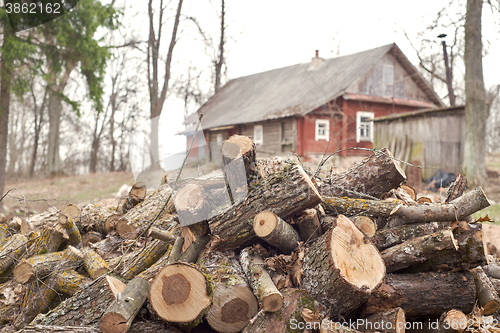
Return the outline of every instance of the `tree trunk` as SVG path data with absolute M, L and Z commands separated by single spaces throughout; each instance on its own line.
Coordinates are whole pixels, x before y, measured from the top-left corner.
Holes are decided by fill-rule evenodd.
M 215 62 L 215 77 L 214 92 L 217 93 L 221 87 L 221 83 L 222 67 L 225 63 L 224 53 L 225 39 L 225 2 L 226 1 L 222 0 L 221 3 L 220 37 L 219 46 L 219 50 L 217 59 Z
M 405 326 L 406 322 L 405 313 L 403 309 L 399 307 L 394 308 L 380 313 L 375 314 L 363 319 L 362 325 L 355 327 L 363 332 L 371 333 L 375 332 L 394 333 L 405 333 Z
M 304 259 L 303 268 L 304 275 L 302 285 L 313 297 L 326 306 L 331 308 L 334 315 L 343 316 L 360 306 L 369 296 L 371 291 L 375 289 L 383 280 L 385 273 L 385 268 L 383 260 L 378 251 L 372 244 L 364 240 L 364 236 L 349 219 L 341 214 L 336 221 L 336 225 L 316 241 L 310 248 Z
M 432 234 L 411 239 L 401 244 L 396 245 L 383 251 L 381 254 L 386 266 L 387 273 L 391 273 L 423 262 L 440 256 L 445 253 L 458 251 L 458 246 L 457 242 L 454 238 L 451 230 L 443 230 Z
M 383 147 L 383 149 L 366 158 L 361 162 L 351 167 L 343 173 L 333 176 L 326 182 L 322 182 L 317 188 L 322 196 L 336 197 L 365 198 L 378 197 L 392 189 L 397 188 L 407 177 L 399 166 L 399 162 L 394 160 L 390 151 Z
M 420 317 L 439 316 L 445 311 L 452 309 L 457 309 L 466 313 L 472 311 L 475 301 L 476 290 L 473 277 L 470 273 L 450 273 L 446 274 L 432 273 L 420 273 L 416 274 L 388 274 L 384 280 L 383 284 L 373 291 L 369 297 L 363 312 L 367 316 L 381 312 L 386 311 L 395 307 L 400 307 L 405 311 L 406 317 Z
M 270 312 L 276 312 L 282 307 L 283 301 L 283 297 L 274 284 L 269 274 L 265 268 L 264 263 L 260 255 L 249 248 L 244 248 L 240 254 L 240 262 L 243 270 L 253 291 L 254 294 L 258 300 L 261 308 L 265 311 Z
M 258 311 L 258 303 L 248 284 L 237 257 L 232 252 L 207 252 L 200 258 L 199 263 L 205 267 L 208 273 L 212 278 L 215 287 L 212 305 L 206 316 L 206 320 L 212 328 L 218 332 L 223 333 L 239 332 L 247 325 L 249 321 Z
M 61 303 L 54 309 L 43 315 L 39 315 L 33 320 L 32 325 L 50 325 L 85 326 L 90 326 L 97 327 L 102 316 L 112 302 L 116 301 L 116 294 L 124 291 L 126 287 L 125 284 L 116 278 L 106 275 L 95 280 L 83 289 Z
M 476 297 L 478 301 L 479 306 L 483 307 L 483 315 L 491 315 L 499 309 L 500 305 L 500 299 L 492 283 L 480 266 L 469 271 L 473 274 L 476 288 Z
M 49 101 L 48 106 L 49 124 L 48 145 L 47 162 L 48 170 L 49 174 L 54 175 L 58 173 L 61 169 L 61 165 L 59 153 L 59 141 L 60 127 L 61 111 L 62 107 L 61 103 L 61 99 L 57 90 L 51 90 L 49 93 Z
M 253 229 L 256 235 L 264 240 L 271 245 L 278 248 L 283 252 L 287 254 L 297 249 L 300 238 L 298 234 L 292 226 L 284 221 L 275 214 L 268 211 L 262 211 L 254 217 L 253 224 Z
M 486 125 L 488 114 L 485 102 L 486 96 L 484 85 L 482 59 L 481 22 L 483 0 L 467 0 L 467 9 L 465 19 L 465 49 L 464 54 L 465 76 L 465 134 L 463 164 L 463 173 L 468 180 L 474 184 L 483 185 L 487 179 L 485 163 L 486 144 L 485 141 Z
M 149 301 L 151 306 L 157 315 L 167 321 L 184 324 L 191 328 L 198 325 L 210 307 L 213 290 L 213 285 L 198 268 L 190 264 L 182 263 L 173 263 L 165 266 L 156 276 L 150 284 L 149 297 Z
M 309 177 L 301 167 L 297 165 L 293 165 L 280 172 L 270 175 L 252 187 L 246 199 L 242 202 L 228 210 L 224 207 L 221 208 L 223 214 L 212 214 L 215 216 L 208 220 L 210 228 L 211 234 L 219 237 L 222 241 L 217 245 L 221 249 L 232 249 L 240 247 L 251 240 L 256 237 L 252 227 L 252 220 L 256 214 L 263 210 L 267 210 L 272 212 L 282 218 L 287 218 L 308 208 L 316 206 L 320 201 L 320 196 Z

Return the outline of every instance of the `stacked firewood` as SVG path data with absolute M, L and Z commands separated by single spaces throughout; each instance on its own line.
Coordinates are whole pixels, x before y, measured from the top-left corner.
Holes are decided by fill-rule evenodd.
M 491 321 L 499 308 L 500 266 L 493 263 L 483 242 L 481 224 L 471 218 L 472 214 L 488 206 L 488 200 L 480 187 L 464 194 L 466 182 L 460 175 L 442 203 L 416 197 L 417 193 L 405 183 L 406 175 L 386 148 L 376 152 L 344 172 L 323 178 L 307 171 L 299 164 L 278 159 L 255 160 L 255 144 L 249 137 L 233 136 L 222 144 L 223 175 L 210 178 L 186 179 L 163 185 L 147 196 L 145 187 L 135 184 L 121 206 L 111 208 L 70 205 L 37 215 L 25 221 L 19 219 L 0 228 L 0 321 L 5 331 L 34 332 L 255 332 L 322 331 L 403 332 L 410 322 L 432 323 L 436 332 L 462 332 L 466 329 L 484 328 L 485 318 Z

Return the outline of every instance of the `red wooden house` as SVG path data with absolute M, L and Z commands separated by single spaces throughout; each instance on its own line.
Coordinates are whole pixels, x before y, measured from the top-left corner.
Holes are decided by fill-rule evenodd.
M 220 157 L 219 148 L 223 140 L 234 134 L 250 135 L 256 143 L 258 156 L 275 155 L 285 155 L 291 150 L 306 160 L 345 148 L 356 147 L 372 148 L 373 134 L 372 118 L 421 109 L 443 106 L 440 99 L 402 52 L 395 43 L 377 48 L 331 59 L 322 59 L 317 55 L 310 62 L 268 71 L 231 80 L 196 112 L 203 114 L 202 127 L 208 145 L 201 144 L 194 155 L 217 161 Z M 197 114 L 193 114 L 185 120 L 188 145 L 192 136 Z M 366 151 L 351 150 L 342 152 L 341 156 L 367 154 Z

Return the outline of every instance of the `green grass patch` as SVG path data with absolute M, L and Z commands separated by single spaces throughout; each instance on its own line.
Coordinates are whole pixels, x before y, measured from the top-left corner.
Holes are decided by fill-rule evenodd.
M 473 218 L 476 219 L 483 217 L 485 217 L 487 214 L 490 219 L 494 221 L 494 224 L 500 224 L 500 204 L 494 204 L 480 211 L 473 214 Z

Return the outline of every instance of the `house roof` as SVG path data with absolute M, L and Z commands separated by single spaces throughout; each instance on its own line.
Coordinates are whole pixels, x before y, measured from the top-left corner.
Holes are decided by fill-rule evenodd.
M 344 94 L 345 90 L 370 70 L 388 52 L 393 51 L 400 63 L 412 76 L 417 84 L 436 105 L 441 107 L 442 103 L 437 95 L 395 44 L 390 44 L 354 54 L 324 60 L 311 71 L 311 63 L 299 64 L 242 77 L 231 80 L 216 94 L 209 99 L 197 112 L 203 114 L 202 127 L 206 129 L 217 127 L 256 122 L 298 115 L 304 115 L 326 103 Z M 186 124 L 195 122 L 198 114 L 194 113 L 185 120 Z
M 460 114 L 465 112 L 465 105 L 460 105 L 458 106 L 444 107 L 436 108 L 432 108 L 403 113 L 386 116 L 379 117 L 375 117 L 373 121 L 376 122 L 390 121 L 411 118 L 433 116 L 442 116 L 449 115 L 455 113 Z

